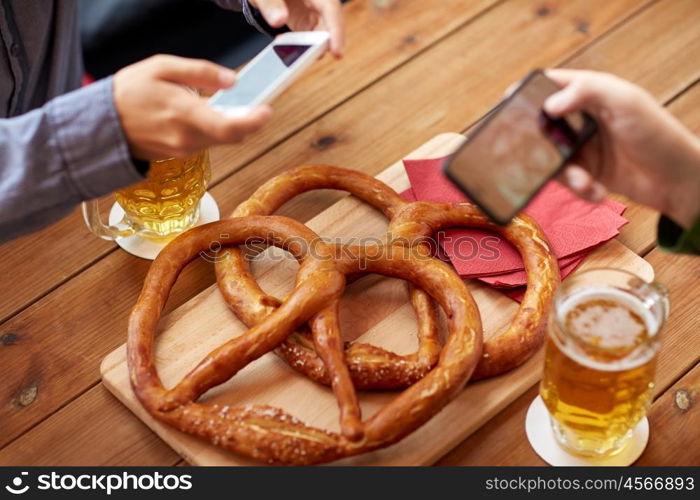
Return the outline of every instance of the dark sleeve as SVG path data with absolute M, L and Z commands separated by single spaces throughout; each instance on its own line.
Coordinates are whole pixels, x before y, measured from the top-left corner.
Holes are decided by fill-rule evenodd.
M 673 252 L 700 255 L 700 216 L 695 222 L 693 226 L 687 230 L 677 224 L 671 219 L 666 216 L 662 215 L 659 220 L 657 234 L 659 245 L 665 250 Z
M 276 35 L 290 31 L 290 29 L 286 26 L 278 28 L 273 28 L 267 24 L 267 23 L 259 10 L 251 6 L 247 0 L 214 0 L 220 6 L 227 9 L 241 11 L 249 24 L 262 33 L 274 38 Z

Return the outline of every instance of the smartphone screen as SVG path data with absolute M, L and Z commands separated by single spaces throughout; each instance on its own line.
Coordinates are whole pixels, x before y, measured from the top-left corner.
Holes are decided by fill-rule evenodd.
M 498 106 L 470 136 L 464 144 L 447 163 L 445 171 L 449 178 L 456 184 L 495 221 L 504 224 L 517 214 L 547 181 L 555 174 L 593 132 L 596 123 L 585 113 L 573 113 L 561 119 L 552 119 L 544 114 L 543 105 L 547 97 L 560 89 L 539 70 L 530 74 L 516 90 Z
M 266 90 L 271 85 L 300 57 L 311 48 L 311 45 L 290 45 L 274 44 L 268 49 L 253 63 L 241 73 L 234 86 L 218 95 L 212 103 L 218 106 L 227 107 L 250 106 L 255 101 L 256 97 Z

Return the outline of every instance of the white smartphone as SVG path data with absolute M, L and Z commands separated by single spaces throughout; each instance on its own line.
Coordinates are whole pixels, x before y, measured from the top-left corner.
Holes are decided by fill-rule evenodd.
M 330 34 L 325 31 L 309 31 L 307 32 L 288 32 L 280 35 L 239 72 L 236 83 L 231 88 L 218 91 L 208 101 L 211 106 L 218 111 L 229 116 L 243 116 L 260 104 L 268 103 L 284 90 L 327 49 Z

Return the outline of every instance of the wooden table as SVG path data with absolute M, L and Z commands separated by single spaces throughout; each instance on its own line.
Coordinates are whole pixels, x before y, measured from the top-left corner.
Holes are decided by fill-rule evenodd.
M 240 145 L 214 149 L 212 191 L 224 214 L 230 212 L 263 181 L 287 168 L 306 162 L 326 162 L 374 174 L 439 132 L 468 129 L 499 100 L 505 88 L 534 67 L 562 66 L 610 71 L 644 86 L 694 132 L 700 134 L 700 11 L 697 0 L 547 0 L 443 0 L 439 2 L 408 0 L 377 2 L 354 0 L 345 5 L 349 50 L 341 63 L 327 57 L 275 103 L 275 120 L 263 131 Z M 180 463 L 180 458 L 102 387 L 97 369 L 102 358 L 125 340 L 127 318 L 149 264 L 88 233 L 77 211 L 51 227 L 0 247 L 0 341 L 0 465 L 170 465 Z M 655 400 L 650 414 L 651 442 L 638 464 L 700 464 L 700 409 L 696 408 L 700 390 L 700 339 L 696 316 L 700 309 L 700 259 L 667 254 L 655 247 L 656 212 L 629 202 L 628 223 L 618 239 L 655 266 L 657 279 L 671 287 L 672 310 L 660 359 Z M 524 436 L 524 414 L 537 389 L 532 388 L 438 462 L 445 465 L 543 465 L 530 448 Z M 214 282 L 210 267 L 199 260 L 184 272 L 167 305 L 170 311 Z M 305 221 L 337 200 L 339 193 L 312 192 L 285 206 L 282 213 Z

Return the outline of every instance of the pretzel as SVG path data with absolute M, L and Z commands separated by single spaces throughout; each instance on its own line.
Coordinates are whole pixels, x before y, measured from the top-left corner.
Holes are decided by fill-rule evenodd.
M 476 226 L 496 231 L 516 247 L 523 259 L 528 278 L 527 290 L 518 310 L 507 331 L 485 342 L 483 356 L 471 379 L 477 379 L 496 375 L 512 369 L 526 361 L 543 344 L 545 323 L 559 279 L 558 265 L 538 224 L 522 213 L 506 227 L 496 226 L 475 206 L 467 203 L 449 204 L 404 201 L 395 191 L 377 179 L 359 172 L 325 165 L 310 165 L 292 169 L 269 180 L 235 210 L 233 216 L 273 214 L 283 203 L 306 191 L 321 188 L 345 190 L 381 211 L 390 221 L 385 243 L 400 242 L 405 245 L 421 247 L 423 253 L 429 252 L 427 245 L 421 243 L 443 227 Z M 421 379 L 435 363 L 439 350 L 435 308 L 423 291 L 409 286 L 411 300 L 418 319 L 419 350 L 413 354 L 404 357 L 369 344 L 353 343 L 346 349 L 345 356 L 353 383 L 359 389 L 403 388 Z M 254 279 L 240 250 L 231 247 L 227 256 L 216 263 L 217 282 L 224 298 L 240 319 L 249 326 L 257 324 L 279 305 L 279 301 L 263 292 Z M 320 383 L 331 385 L 331 379 L 323 359 L 318 355 L 315 328 L 312 324 L 313 343 L 306 327 L 291 335 L 277 351 L 291 366 Z
M 355 388 L 362 389 L 389 389 L 406 387 L 421 379 L 436 363 L 440 351 L 436 311 L 427 294 L 409 286 L 409 293 L 418 321 L 418 348 L 416 353 L 403 356 L 369 344 L 353 343 L 344 353 Z M 271 179 L 258 188 L 252 196 L 236 208 L 231 217 L 255 215 L 270 215 L 286 202 L 304 192 L 316 189 L 335 189 L 347 191 L 384 213 L 388 218 L 392 218 L 406 203 L 395 191 L 381 181 L 356 171 L 323 165 L 310 165 L 292 169 Z M 244 324 L 252 326 L 260 322 L 280 304 L 279 300 L 266 294 L 253 278 L 242 252 L 236 248 L 227 248 L 215 265 L 218 285 L 225 300 Z M 291 365 L 310 378 L 326 385 L 332 384 L 323 359 L 317 355 L 312 337 L 307 328 L 303 327 L 284 342 L 276 352 Z M 335 251 L 336 259 L 348 250 L 343 247 L 343 252 Z
M 550 249 L 545 236 L 535 221 L 524 213 L 519 214 L 505 227 L 496 225 L 474 205 L 467 203 L 448 203 L 414 202 L 408 204 L 391 220 L 388 231 L 397 238 L 404 238 L 411 242 L 428 238 L 441 229 L 449 227 L 468 226 L 485 228 L 498 232 L 517 249 L 523 260 L 527 278 L 527 288 L 516 314 L 506 331 L 485 341 L 482 357 L 471 379 L 475 380 L 493 376 L 506 372 L 522 364 L 534 354 L 544 341 L 547 317 L 553 301 L 553 295 L 560 281 L 558 264 Z
M 417 247 L 404 253 L 405 247 L 394 249 L 383 245 L 349 248 L 351 256 L 340 261 L 332 257 L 332 249 L 306 227 L 290 219 L 272 216 L 247 216 L 206 224 L 183 233 L 165 247 L 151 266 L 129 321 L 127 353 L 131 384 L 138 399 L 150 414 L 182 431 L 199 436 L 234 452 L 268 462 L 304 465 L 329 461 L 385 447 L 401 439 L 431 418 L 459 393 L 477 364 L 482 348 L 482 333 L 478 309 L 465 285 L 447 265 L 434 259 L 425 259 Z M 361 425 L 360 439 L 308 426 L 277 408 L 260 405 L 235 408 L 200 404 L 195 401 L 209 389 L 226 381 L 253 360 L 280 345 L 291 332 L 307 321 L 314 325 L 326 314 L 333 314 L 333 307 L 344 288 L 344 276 L 363 270 L 408 279 L 438 302 L 448 316 L 448 336 L 434 368 Z M 211 247 L 212 242 L 228 245 L 242 244 L 248 237 L 256 237 L 287 250 L 301 261 L 294 291 L 255 326 L 211 352 L 172 389 L 165 389 L 157 373 L 154 360 L 154 337 L 161 312 L 179 274 L 186 264 Z M 345 391 L 335 391 L 341 407 L 357 407 L 357 400 L 339 401 L 350 396 Z M 342 345 L 330 342 L 327 353 L 340 352 Z M 338 367 L 331 362 L 326 368 L 333 378 Z M 333 340 L 333 335 L 319 337 Z

